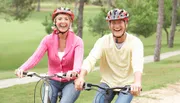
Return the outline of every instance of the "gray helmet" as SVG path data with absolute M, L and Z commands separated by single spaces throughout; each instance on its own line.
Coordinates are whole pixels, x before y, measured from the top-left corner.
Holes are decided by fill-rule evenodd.
M 113 20 L 124 19 L 122 20 L 128 21 L 129 17 L 129 13 L 123 9 L 121 9 L 115 8 L 117 9 L 110 10 L 107 14 L 106 20 L 108 21 Z

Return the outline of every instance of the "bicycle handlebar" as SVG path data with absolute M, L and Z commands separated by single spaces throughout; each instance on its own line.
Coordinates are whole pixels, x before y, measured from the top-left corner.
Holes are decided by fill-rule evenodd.
M 88 83 L 84 83 L 83 86 L 84 90 L 91 91 L 89 90 L 95 89 L 92 87 L 99 88 L 105 90 L 106 94 L 107 93 L 111 90 L 113 91 L 118 90 L 117 92 L 121 92 L 125 94 L 129 93 L 131 90 L 131 86 L 130 85 L 126 85 L 122 87 L 111 87 L 113 88 L 107 87 L 103 87 L 96 84 Z M 142 89 L 141 90 L 142 92 Z
M 68 73 L 58 73 L 51 75 L 43 74 L 39 74 L 35 72 L 23 72 L 23 75 L 31 77 L 34 76 L 36 76 L 40 78 L 52 78 L 52 77 L 65 78 L 67 74 Z M 76 74 L 75 77 L 78 77 L 78 74 Z M 73 77 L 72 73 L 70 76 L 71 77 Z
M 103 87 L 95 84 L 97 84 L 85 83 L 83 85 L 84 90 L 86 90 L 89 91 L 93 89 L 93 87 L 98 88 L 105 90 L 106 93 L 108 93 L 111 90 L 113 91 L 113 90 L 116 90 L 119 89 L 119 93 L 120 91 L 126 94 L 130 92 L 131 88 L 130 85 L 127 85 L 123 87 L 113 87 L 113 88 L 109 88 L 109 87 Z M 121 90 L 122 90 L 122 91 Z

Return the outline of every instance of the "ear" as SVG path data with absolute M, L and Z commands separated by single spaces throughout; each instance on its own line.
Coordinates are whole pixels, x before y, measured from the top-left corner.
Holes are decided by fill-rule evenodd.
M 71 24 L 73 21 L 70 15 L 67 16 L 69 17 Z
M 128 24 L 126 24 L 126 28 L 128 28 Z
M 53 25 L 56 25 L 56 18 L 54 18 Z
M 111 28 L 111 23 L 112 22 L 108 21 L 108 26 L 110 30 Z
M 126 28 L 128 27 L 128 21 L 125 22 Z

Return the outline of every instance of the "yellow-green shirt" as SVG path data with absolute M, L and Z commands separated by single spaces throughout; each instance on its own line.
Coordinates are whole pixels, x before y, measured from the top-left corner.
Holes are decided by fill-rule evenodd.
M 112 34 L 106 35 L 101 38 L 98 39 L 93 48 L 86 59 L 83 62 L 82 69 L 86 69 L 88 72 L 92 71 L 94 67 L 97 60 L 100 59 L 100 68 L 101 78 L 102 76 L 101 82 L 105 83 L 111 87 L 122 86 L 130 84 L 134 82 L 134 72 L 138 71 L 142 72 L 143 71 L 144 57 L 144 52 L 143 45 L 140 39 L 130 34 L 126 33 L 128 35 L 127 36 L 120 50 L 117 48 L 113 39 L 113 35 Z

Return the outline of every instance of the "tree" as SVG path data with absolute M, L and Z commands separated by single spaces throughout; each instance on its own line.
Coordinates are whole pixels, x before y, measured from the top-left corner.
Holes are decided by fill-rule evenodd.
M 88 23 L 89 32 L 90 31 L 95 35 L 93 36 L 100 35 L 102 36 L 109 31 L 107 23 L 105 19 L 106 17 L 107 12 L 109 12 L 104 8 L 102 8 L 100 13 L 94 17 L 94 18 L 89 20 Z
M 41 0 L 37 0 L 38 5 L 37 6 L 37 10 L 39 13 L 40 9 L 40 4 Z
M 48 18 L 48 16 L 45 16 L 45 19 L 42 23 L 43 26 L 45 26 L 45 30 L 47 34 L 50 34 L 52 31 L 53 22 L 51 18 L 51 13 Z
M 77 16 L 77 12 L 79 0 L 75 0 L 74 12 L 75 16 Z
M 84 4 L 84 0 L 80 0 L 79 8 L 78 11 L 79 9 L 78 16 L 78 25 L 77 23 L 78 27 L 77 31 L 78 29 L 77 34 L 77 35 L 82 38 L 83 34 L 82 35 L 83 29 L 83 16 Z
M 164 13 L 164 19 L 163 28 L 166 34 L 167 42 L 167 46 L 169 43 L 168 44 L 169 39 L 168 41 L 169 37 L 169 33 L 168 28 L 170 27 L 171 23 L 171 14 L 172 8 L 171 1 L 169 0 L 164 0 L 164 6 L 165 4 L 164 9 L 164 11 L 167 11 L 165 12 Z
M 131 1 L 127 0 L 123 0 L 120 2 L 119 2 L 116 0 L 115 6 L 118 8 L 120 8 L 124 9 L 128 11 L 130 15 L 130 19 L 128 25 L 128 31 L 132 33 L 134 33 L 138 35 L 143 35 L 141 36 L 147 37 L 151 36 L 156 30 L 156 26 L 157 14 L 156 8 L 153 8 L 155 7 L 151 5 L 155 5 L 155 3 L 151 1 L 148 2 L 144 1 L 135 0 Z M 102 35 L 103 28 L 105 32 L 106 30 L 107 32 L 107 28 L 104 28 L 104 25 L 101 29 L 97 29 L 98 25 L 103 24 L 105 24 L 106 21 L 104 21 L 103 22 L 102 20 L 106 17 L 101 16 L 101 18 L 97 16 L 95 16 L 92 21 L 92 24 L 93 25 L 94 25 L 90 30 L 101 35 Z M 100 22 L 99 22 L 98 21 L 102 21 L 101 24 Z M 94 21 L 96 21 L 97 22 L 93 22 Z M 98 15 L 100 15 L 99 13 Z
M 25 20 L 34 9 L 33 2 L 34 4 L 34 0 L 0 0 L 0 12 L 1 14 L 5 14 L 6 16 L 6 18 L 4 19 L 9 20 L 12 18 L 15 20 L 17 20 L 21 21 Z
M 121 0 L 121 2 L 118 2 L 118 0 L 116 1 L 116 5 L 119 9 L 120 8 L 124 9 L 129 12 L 130 15 L 129 20 L 128 27 L 128 31 L 138 35 L 141 35 L 145 37 L 146 38 L 152 35 L 156 30 L 156 25 L 157 15 L 156 17 L 157 13 L 156 8 L 154 8 L 155 3 L 153 2 L 155 1 L 147 1 L 149 2 L 142 0 Z
M 172 1 L 170 0 L 164 0 L 164 11 L 167 11 L 165 12 L 164 13 L 164 19 L 163 28 L 166 34 L 167 41 L 167 45 L 169 45 L 169 32 L 168 28 L 172 27 L 171 26 L 172 11 L 173 5 L 172 6 Z M 176 23 L 179 24 L 180 23 L 180 19 L 179 21 L 177 18 L 180 18 L 180 14 L 179 16 L 178 14 L 176 18 L 177 20 Z M 153 2 L 156 4 L 152 7 L 156 8 L 157 6 L 155 5 L 159 5 L 155 3 L 157 2 Z M 179 10 L 176 11 L 179 12 Z
M 109 8 L 108 6 L 109 9 L 110 7 L 115 8 L 116 6 L 114 4 L 114 0 L 107 0 Z
M 161 45 L 162 31 L 163 24 L 164 18 L 164 0 L 159 0 L 158 3 L 158 16 L 157 27 L 156 42 L 155 52 L 154 57 L 154 61 L 157 62 L 155 61 L 160 61 L 160 57 Z
M 168 45 L 171 49 L 173 46 L 174 38 L 176 26 L 177 16 L 177 0 L 173 0 L 172 6 L 173 5 L 172 15 L 171 28 L 169 41 L 169 45 Z

